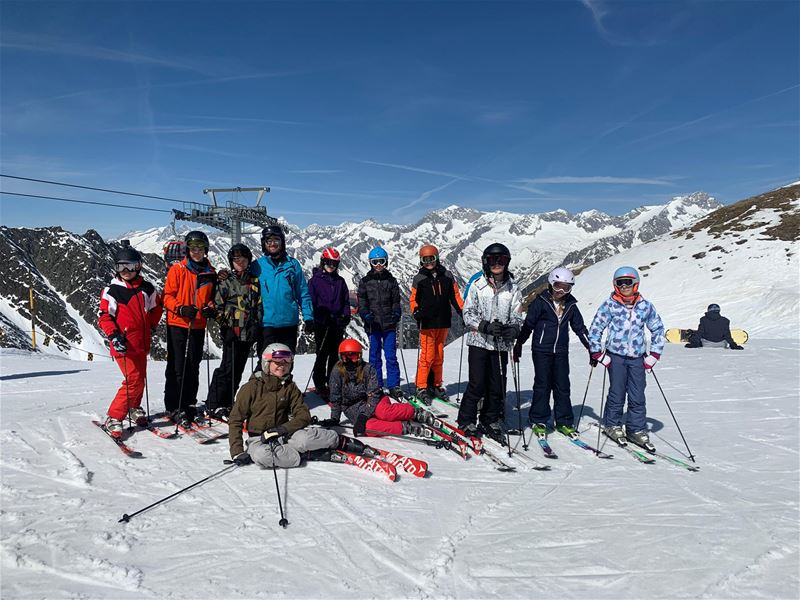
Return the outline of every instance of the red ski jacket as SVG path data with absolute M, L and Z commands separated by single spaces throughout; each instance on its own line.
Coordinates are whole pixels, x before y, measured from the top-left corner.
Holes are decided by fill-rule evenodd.
M 130 282 L 126 282 L 118 277 L 114 278 L 101 294 L 98 323 L 103 332 L 109 337 L 118 332 L 124 336 L 128 354 L 148 354 L 151 344 L 151 330 L 158 325 L 163 311 L 162 300 L 154 286 L 139 276 Z M 111 354 L 116 357 L 120 355 L 111 347 Z

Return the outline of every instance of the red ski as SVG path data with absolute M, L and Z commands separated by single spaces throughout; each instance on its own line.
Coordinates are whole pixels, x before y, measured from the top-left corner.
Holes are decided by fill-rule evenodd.
M 334 450 L 331 455 L 331 462 L 336 462 L 348 464 L 355 466 L 361 469 L 378 473 L 385 475 L 390 481 L 394 482 L 397 476 L 395 467 L 391 464 L 377 459 L 353 454 L 339 450 Z
M 369 446 L 369 448 L 376 453 L 373 457 L 390 464 L 397 468 L 401 468 L 407 473 L 421 478 L 426 476 L 428 466 L 427 462 L 417 459 L 398 454 L 393 452 Z

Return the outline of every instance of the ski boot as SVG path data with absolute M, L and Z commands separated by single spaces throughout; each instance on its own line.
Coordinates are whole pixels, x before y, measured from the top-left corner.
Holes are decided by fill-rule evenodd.
M 620 426 L 608 426 L 604 428 L 604 434 L 619 445 L 623 447 L 627 445 L 626 437 L 622 427 Z
M 650 441 L 648 433 L 645 429 L 637 432 L 626 433 L 626 438 L 633 443 L 649 452 L 655 452 L 655 447 Z
M 468 437 L 472 437 L 481 438 L 483 431 L 474 423 L 470 423 L 465 425 L 459 425 L 459 427 L 464 433 Z
M 300 455 L 308 461 L 331 461 L 332 459 L 333 450 L 329 448 L 324 448 L 320 449 L 312 450 L 306 452 Z
M 123 423 L 120 421 L 109 416 L 104 422 L 103 427 L 112 437 L 117 438 L 121 438 L 123 433 Z
M 433 396 L 438 399 L 446 401 L 449 400 L 449 396 L 445 387 L 440 385 L 441 386 L 436 386 L 433 390 Z
M 402 435 L 409 435 L 418 437 L 423 438 L 430 438 L 431 434 L 430 430 L 426 429 L 423 424 L 412 421 L 402 421 Z
M 433 398 L 429 392 L 427 388 L 417 388 L 415 394 L 416 398 L 423 402 L 426 406 L 430 406 L 433 400 Z
M 339 437 L 339 441 L 336 449 L 344 451 L 352 454 L 363 455 L 373 458 L 377 453 L 374 449 L 368 446 L 359 440 L 340 434 Z
M 532 426 L 532 430 L 535 436 L 539 438 L 546 438 L 547 428 L 546 424 L 542 423 L 534 423 Z
M 401 387 L 399 385 L 393 387 L 389 389 L 388 394 L 391 397 L 397 400 L 404 398 L 404 393 Z
M 217 407 L 208 411 L 208 414 L 211 418 L 219 421 L 228 422 L 231 409 L 228 407 Z
M 148 424 L 148 420 L 147 416 L 144 411 L 141 407 L 138 407 L 129 409 L 129 417 L 137 426 L 142 427 L 146 427 Z
M 434 415 L 434 414 L 422 408 L 414 408 L 414 414 L 412 420 L 416 422 L 435 427 L 440 427 L 441 423 Z
M 572 439 L 577 439 L 578 435 L 577 431 L 573 426 L 569 425 L 558 425 L 555 430 Z
M 498 443 L 503 446 L 507 446 L 507 441 L 505 433 L 502 426 L 501 422 L 499 420 L 484 426 L 485 435 Z
M 176 410 L 170 416 L 171 421 L 179 426 L 184 429 L 191 429 L 192 425 L 191 418 L 187 410 Z

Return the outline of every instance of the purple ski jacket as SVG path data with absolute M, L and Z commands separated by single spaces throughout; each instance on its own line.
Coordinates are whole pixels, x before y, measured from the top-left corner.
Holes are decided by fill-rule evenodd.
M 350 316 L 351 312 L 349 300 L 349 291 L 345 280 L 337 273 L 329 274 L 319 267 L 315 267 L 308 285 L 313 307 L 314 320 L 317 325 L 340 325 L 343 318 Z

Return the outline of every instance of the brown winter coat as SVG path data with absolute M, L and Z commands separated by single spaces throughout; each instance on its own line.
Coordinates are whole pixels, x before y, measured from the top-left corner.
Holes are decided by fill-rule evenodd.
M 312 417 L 300 391 L 289 376 L 282 380 L 278 377 L 260 372 L 256 372 L 237 394 L 235 403 L 229 417 L 229 440 L 231 456 L 234 457 L 244 451 L 242 435 L 243 423 L 247 423 L 248 435 L 259 435 L 271 427 L 284 426 L 289 435 L 309 425 Z

